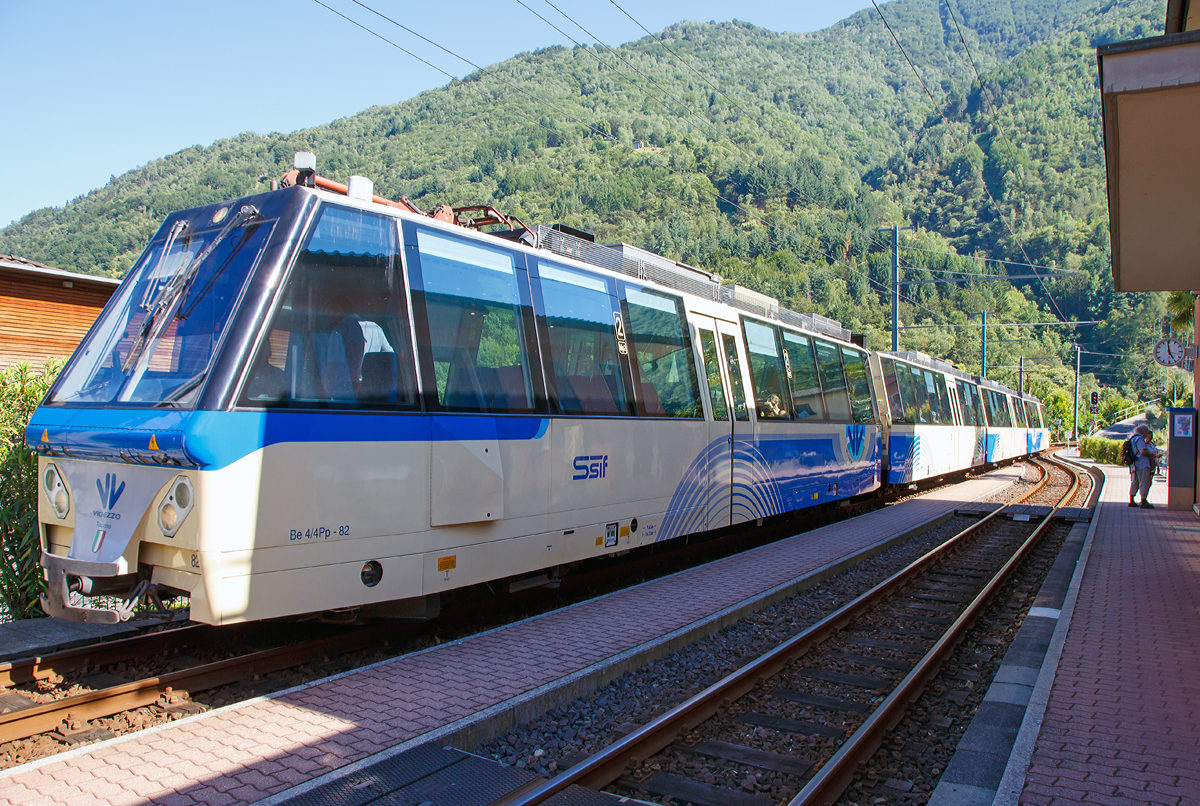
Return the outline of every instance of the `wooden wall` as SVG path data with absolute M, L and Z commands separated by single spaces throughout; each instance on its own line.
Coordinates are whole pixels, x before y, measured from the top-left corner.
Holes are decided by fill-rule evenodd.
M 23 360 L 39 367 L 47 357 L 70 357 L 116 287 L 72 279 L 72 288 L 64 287 L 64 278 L 0 269 L 0 369 Z

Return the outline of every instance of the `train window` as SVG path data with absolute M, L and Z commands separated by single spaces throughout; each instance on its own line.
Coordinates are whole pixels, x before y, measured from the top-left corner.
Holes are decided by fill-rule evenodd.
M 417 233 L 422 293 L 414 294 L 414 308 L 424 312 L 437 404 L 448 410 L 502 412 L 528 412 L 535 407 L 521 291 L 525 271 L 518 271 L 512 253 L 418 228 Z
M 732 335 L 722 333 L 722 340 L 726 356 L 726 362 L 728 367 L 734 406 L 735 419 L 741 421 L 749 420 L 749 416 L 742 379 L 740 360 L 738 354 L 736 338 Z
M 538 282 L 546 324 L 546 335 L 558 410 L 565 414 L 610 415 L 630 414 L 623 370 L 618 354 L 614 314 L 619 310 L 609 281 L 602 277 L 557 266 L 538 260 Z
M 888 405 L 892 421 L 898 423 L 904 423 L 908 421 L 906 415 L 900 381 L 897 376 L 897 366 L 891 358 L 880 358 L 880 365 L 886 388 Z M 903 365 L 898 369 L 903 372 Z
M 1042 427 L 1038 413 L 1037 406 L 1033 401 L 1023 401 L 1027 414 L 1028 427 L 1037 429 Z
M 694 360 L 682 314 L 682 302 L 678 298 L 647 289 L 638 288 L 626 285 L 624 294 L 628 312 L 626 325 L 635 360 L 631 362 L 640 382 L 639 413 L 646 416 L 693 418 L 703 417 Z
M 793 414 L 798 419 L 825 419 L 825 410 L 812 347 L 807 337 L 784 329 L 782 333 L 785 353 L 791 373 L 791 391 Z
M 928 424 L 932 422 L 927 393 L 922 372 L 919 368 L 906 365 L 897 364 L 897 373 L 903 393 L 905 405 L 905 421 L 911 424 Z
M 982 424 L 978 418 L 978 405 L 977 388 L 959 379 L 954 381 L 959 395 L 961 412 L 964 426 L 976 427 Z
M 700 338 L 706 372 L 706 378 L 709 391 L 714 420 L 718 422 L 727 422 L 730 418 L 720 371 L 719 361 L 714 332 L 703 329 L 699 329 Z
M 416 408 L 417 398 L 406 297 L 400 265 L 396 219 L 325 204 L 293 268 L 242 393 L 240 405 L 254 407 Z
M 841 360 L 837 348 L 834 344 L 818 339 L 814 339 L 821 384 L 830 419 L 836 421 L 848 421 L 852 420 L 850 403 Z
M 871 390 L 866 367 L 862 354 L 843 346 L 842 353 L 844 366 L 849 388 L 852 412 L 855 422 L 862 423 L 869 423 L 875 421 L 871 401 Z
M 993 427 L 1013 427 L 1005 395 L 994 390 L 983 390 L 985 403 L 987 409 L 989 424 Z
M 926 371 L 927 386 L 931 375 L 934 389 L 930 396 L 931 408 L 936 414 L 933 422 L 944 425 L 954 425 L 952 406 L 944 375 L 939 372 L 930 373 Z
M 785 390 L 786 373 L 776 336 L 775 327 L 744 319 L 742 323 L 746 341 L 751 381 L 756 403 L 756 415 L 758 419 L 789 420 L 789 415 L 785 400 L 790 396 Z
M 1015 414 L 1015 422 L 1018 427 L 1023 428 L 1027 428 L 1027 416 L 1021 401 L 1018 397 L 1009 396 L 1012 403 L 1012 407 Z

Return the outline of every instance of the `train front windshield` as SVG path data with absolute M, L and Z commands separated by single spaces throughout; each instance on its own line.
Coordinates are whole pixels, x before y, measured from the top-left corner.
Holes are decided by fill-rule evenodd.
M 112 405 L 189 407 L 193 404 L 248 278 L 269 239 L 274 221 L 265 221 L 256 209 L 248 206 L 191 221 L 184 212 L 161 237 L 152 242 L 121 287 L 116 298 L 84 342 L 48 401 L 52 405 Z

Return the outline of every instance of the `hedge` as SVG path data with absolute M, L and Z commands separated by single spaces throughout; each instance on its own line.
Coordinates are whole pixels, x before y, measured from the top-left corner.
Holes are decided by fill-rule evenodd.
M 1083 437 L 1080 442 L 1080 450 L 1081 456 L 1092 459 L 1098 462 L 1117 465 L 1121 465 L 1121 452 L 1122 440 L 1114 440 L 1096 437 Z
M 63 364 L 61 360 L 51 359 L 38 372 L 22 362 L 0 371 L 0 612 L 0 618 L 23 619 L 43 616 L 39 601 L 44 585 L 40 564 L 40 544 L 37 526 L 37 455 L 24 445 L 25 427 Z

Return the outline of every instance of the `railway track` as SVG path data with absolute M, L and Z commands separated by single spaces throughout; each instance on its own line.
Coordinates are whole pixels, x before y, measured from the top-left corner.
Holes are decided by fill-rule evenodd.
M 191 699 L 195 694 L 301 666 L 316 657 L 344 655 L 417 634 L 430 628 L 415 623 L 389 623 L 353 629 L 316 626 L 327 634 L 314 640 L 302 640 L 299 624 L 257 623 L 222 628 L 192 625 L 0 664 L 0 746 L 43 734 L 53 737 L 35 757 L 63 747 L 115 735 L 95 721 L 149 707 L 160 721 L 205 710 L 206 706 Z M 652 577 L 796 534 L 796 520 L 782 519 L 749 533 L 730 530 L 730 534 L 680 548 L 669 555 L 647 554 L 630 562 L 604 564 L 585 575 L 564 578 L 558 595 L 578 586 L 585 599 L 606 582 L 629 584 L 630 578 Z M 466 611 L 477 612 L 473 602 L 446 611 L 436 624 L 441 629 L 460 627 L 468 634 Z M 804 525 L 810 529 L 854 514 L 849 508 L 832 509 Z M 30 686 L 59 691 L 59 698 L 41 703 L 28 698 Z M 515 608 L 539 595 L 534 590 L 511 598 Z M 154 674 L 126 674 L 134 669 L 157 666 L 167 667 Z M 192 655 L 218 658 L 203 663 Z M 931 482 L 923 487 L 936 488 L 940 482 Z M 180 664 L 164 661 L 181 657 Z M 313 625 L 302 625 L 311 634 Z M 147 659 L 163 659 L 156 665 Z
M 877 751 L 890 731 L 918 699 L 986 606 L 1049 530 L 1066 528 L 1052 520 L 1057 507 L 1081 504 L 1080 471 L 1052 459 L 1041 458 L 1043 474 L 1037 485 L 1018 499 L 988 515 L 835 612 L 676 707 L 549 780 L 539 779 L 496 801 L 492 806 L 533 806 L 575 786 L 700 806 L 745 806 L 833 804 L 852 782 L 856 770 Z M 1027 521 L 1008 518 L 1016 506 L 1045 507 Z

